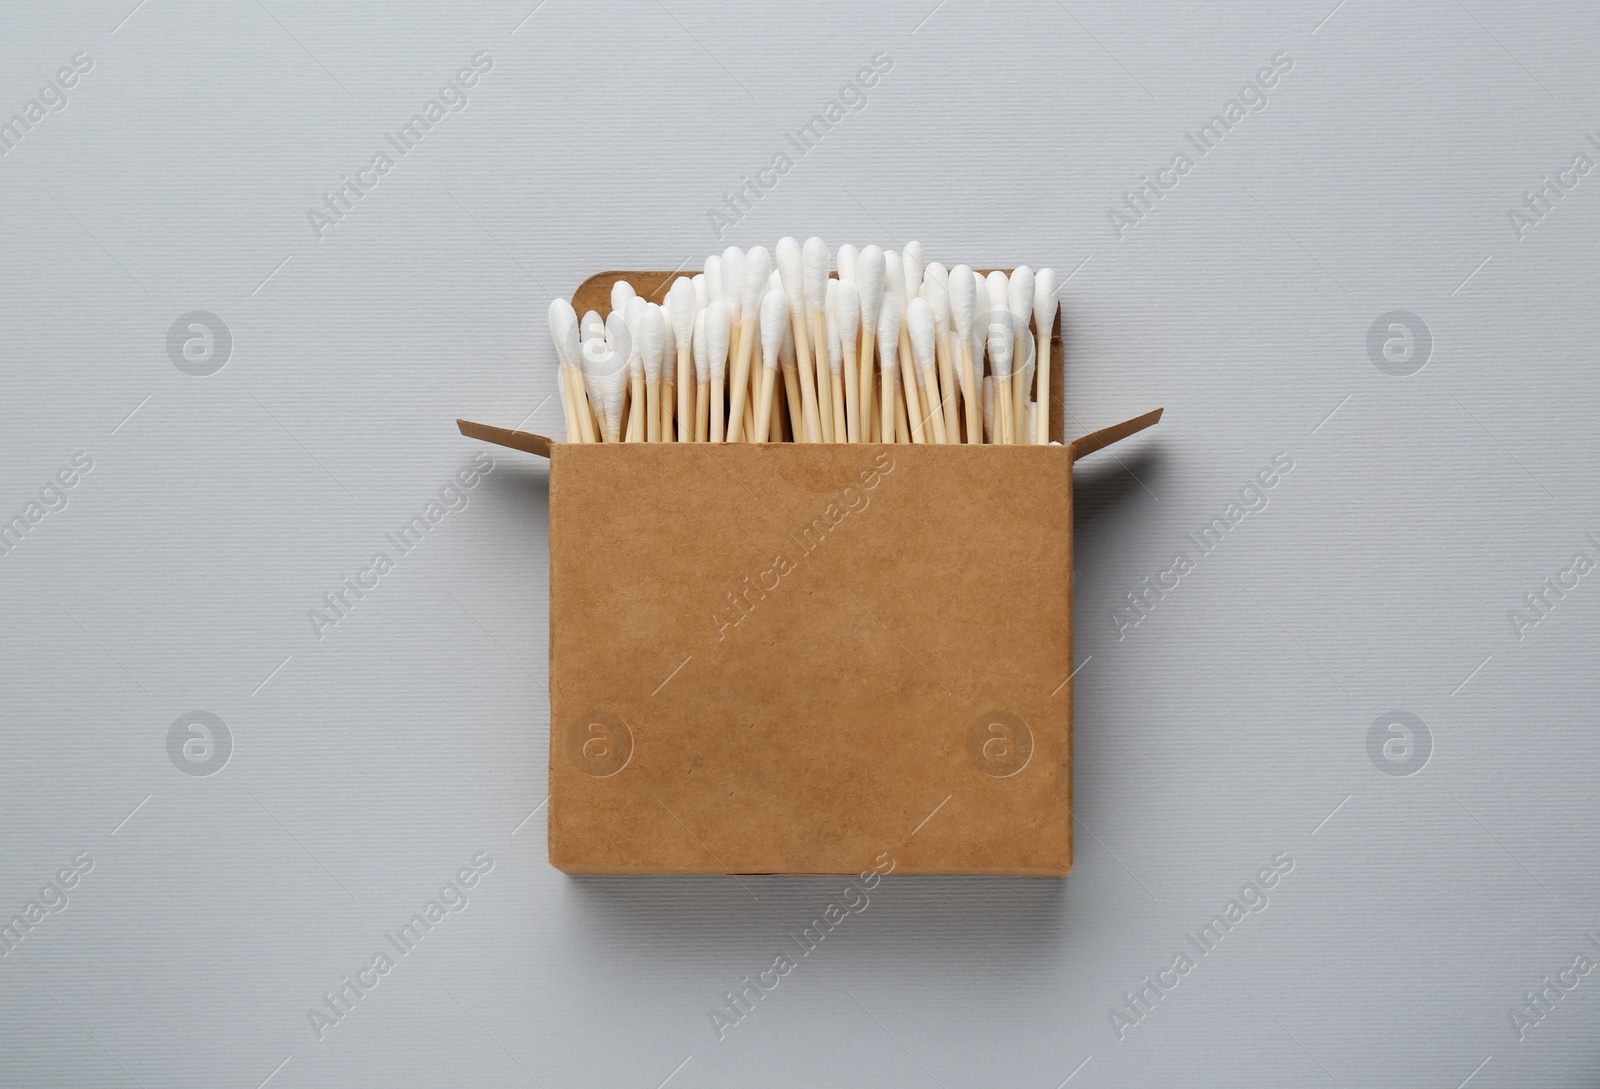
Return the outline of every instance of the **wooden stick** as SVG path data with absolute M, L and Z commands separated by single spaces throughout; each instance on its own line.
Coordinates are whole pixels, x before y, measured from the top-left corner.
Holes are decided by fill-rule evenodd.
M 569 373 L 572 368 L 566 362 L 558 363 L 558 376 L 564 416 L 564 434 L 568 442 L 582 441 Z
M 910 299 L 906 306 L 902 335 L 911 352 L 910 362 L 913 368 L 906 376 L 908 406 L 912 413 L 911 423 L 914 441 L 944 444 L 947 440 L 944 430 L 937 377 L 937 326 L 932 306 L 928 300 L 918 296 Z
M 725 388 L 726 382 L 725 372 L 714 372 L 711 379 L 710 397 L 706 407 L 709 418 L 709 442 L 724 443 L 726 436 L 726 417 L 725 410 L 726 392 Z
M 830 391 L 832 383 L 831 374 L 831 362 L 826 344 L 826 316 L 823 310 L 811 310 L 812 342 L 817 348 L 815 359 L 819 425 L 819 441 L 830 443 L 836 442 L 833 403 Z
M 646 442 L 661 442 L 661 384 L 660 379 L 646 382 L 647 391 L 645 416 L 646 428 Z
M 756 399 L 756 411 L 753 435 L 758 437 L 753 441 L 771 441 L 769 437 L 772 421 L 772 410 L 775 392 L 774 387 L 777 368 L 763 366 L 759 393 Z
M 942 334 L 936 334 L 936 346 L 940 375 L 940 401 L 947 443 L 960 443 L 960 428 L 957 410 L 957 386 L 955 374 L 955 365 L 950 344 L 948 330 Z
M 802 313 L 808 320 L 809 348 L 816 401 L 816 441 L 832 443 L 836 441 L 843 442 L 844 419 L 835 420 L 831 393 L 833 369 L 841 364 L 836 338 L 830 337 L 827 308 L 828 288 L 832 281 L 829 271 L 831 257 L 828 245 L 819 237 L 813 236 L 806 239 L 802 249 Z
M 750 362 L 756 339 L 754 332 L 756 320 L 754 315 L 746 315 L 741 322 L 739 346 L 730 392 L 732 403 L 727 435 L 727 442 L 741 441 L 744 408 L 747 400 L 747 388 L 750 384 Z
M 998 442 L 1005 444 L 1015 444 L 1014 396 L 1012 392 L 1015 376 L 996 377 L 995 390 Z
M 893 410 L 895 441 L 901 444 L 908 444 L 912 441 L 907 428 L 907 407 L 904 399 L 901 381 L 895 381 L 892 398 L 894 406 Z M 883 393 L 885 401 L 890 399 L 890 393 L 886 388 Z
M 677 413 L 679 424 L 677 440 L 683 442 L 692 441 L 694 384 L 691 344 L 679 343 L 678 350 L 677 385 L 678 389 L 677 404 Z
M 899 388 L 903 392 L 904 406 L 909 418 L 912 441 L 917 444 L 925 444 L 928 440 L 924 427 L 924 419 L 919 398 L 917 373 L 920 369 L 916 365 L 909 352 L 909 340 L 902 326 L 901 334 L 904 356 L 909 362 L 909 366 L 901 366 Z
M 694 441 L 701 442 L 707 442 L 709 438 L 708 430 L 710 411 L 710 390 L 711 380 L 696 382 Z
M 628 406 L 627 441 L 632 442 L 646 441 L 645 416 L 647 397 L 646 383 L 643 370 L 630 373 L 630 400 Z
M 984 439 L 983 428 L 983 411 L 981 389 L 976 377 L 969 337 L 958 337 L 961 351 L 961 385 L 965 412 L 966 442 L 970 444 L 982 444 Z
M 570 370 L 576 370 L 563 365 L 560 370 L 559 376 L 562 387 L 564 405 L 570 405 L 570 411 L 566 415 L 566 425 L 568 429 L 566 441 L 573 442 L 585 442 L 580 413 L 580 404 L 585 412 L 587 408 L 586 400 L 579 402 L 571 377 Z
M 720 405 L 720 410 L 724 420 L 724 441 L 730 442 L 737 441 L 732 434 L 731 429 L 733 403 L 734 399 L 732 383 L 744 339 L 742 320 L 731 328 L 730 337 L 730 354 L 725 376 L 725 399 Z M 753 412 L 746 417 L 753 423 Z
M 586 442 L 599 442 L 599 416 L 588 403 L 586 392 L 580 369 L 575 368 L 573 383 L 580 410 L 579 423 Z
M 728 374 L 739 354 L 739 325 L 728 327 L 728 358 L 722 367 L 722 373 L 715 373 L 710 376 L 710 442 L 725 443 L 728 439 Z
M 799 308 L 791 311 L 796 360 L 796 380 L 801 410 L 799 418 L 803 423 L 803 433 L 807 442 L 821 442 L 820 413 L 817 399 L 816 384 L 808 330 L 802 301 Z M 785 375 L 787 381 L 788 371 L 786 366 Z
M 857 366 L 857 352 L 853 337 L 850 342 L 842 344 L 843 357 L 842 376 L 844 385 L 846 438 L 849 443 L 859 443 L 863 441 L 861 432 L 860 393 L 860 381 Z
M 898 348 L 901 370 L 904 371 L 907 365 L 915 366 L 911 343 L 907 327 L 902 315 L 902 319 L 898 335 Z
M 790 357 L 786 353 L 781 365 L 784 375 L 784 391 L 787 397 L 789 410 L 789 423 L 796 437 L 795 441 L 814 442 L 821 440 L 811 436 L 810 429 L 815 423 L 815 390 L 811 391 L 812 396 L 811 415 L 806 415 L 804 392 L 796 358 Z
M 896 408 L 899 402 L 895 389 L 898 383 L 890 384 L 890 375 L 885 372 L 880 404 L 881 442 L 893 442 L 897 429 Z
M 860 394 L 858 409 L 860 423 L 863 427 L 870 421 L 886 420 L 888 415 L 875 414 L 873 410 L 874 399 L 876 330 L 870 327 L 864 316 L 861 320 L 861 349 L 858 368 L 859 372 Z M 875 430 L 872 442 L 882 442 L 883 431 Z
M 1051 350 L 1050 330 L 1042 328 L 1036 333 L 1036 368 L 1037 402 L 1038 407 L 1033 440 L 1034 444 L 1045 445 L 1049 443 L 1049 379 L 1050 363 L 1049 354 Z
M 577 426 L 572 441 L 591 443 L 598 441 L 594 413 L 589 404 L 580 369 L 575 366 L 564 367 L 564 376 L 569 387 L 569 393 L 573 401 L 574 419 Z
M 1027 406 L 1030 392 L 1027 388 L 1027 378 L 1025 366 L 1026 352 L 1032 348 L 1032 340 L 1025 327 L 1015 335 L 1013 353 L 1012 378 L 1014 417 L 1016 432 L 1013 441 L 1022 444 L 1029 444 L 1033 439 L 1027 428 L 1028 416 Z
M 919 365 L 917 369 L 922 382 L 922 403 L 925 408 L 924 415 L 924 422 L 931 432 L 931 441 L 936 444 L 945 444 L 949 441 L 944 427 L 944 415 L 939 404 L 940 392 L 936 368 L 924 368 Z
M 830 375 L 831 396 L 834 421 L 834 438 L 830 441 L 839 442 L 848 441 L 847 410 L 844 399 L 845 383 L 842 373 L 833 371 Z
M 577 411 L 577 403 L 569 372 L 577 368 L 582 350 L 582 338 L 578 317 L 570 303 L 558 297 L 551 302 L 548 311 L 549 328 L 556 357 L 558 379 L 563 409 L 565 442 L 581 442 L 581 434 Z

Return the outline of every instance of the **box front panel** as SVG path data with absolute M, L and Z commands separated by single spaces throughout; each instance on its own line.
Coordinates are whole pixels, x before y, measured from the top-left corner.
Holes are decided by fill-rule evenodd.
M 855 872 L 893 864 L 899 871 L 1062 874 L 1070 865 L 1071 606 L 1071 474 L 1069 454 L 1061 447 L 642 445 L 556 447 L 551 485 L 551 859 L 570 872 Z

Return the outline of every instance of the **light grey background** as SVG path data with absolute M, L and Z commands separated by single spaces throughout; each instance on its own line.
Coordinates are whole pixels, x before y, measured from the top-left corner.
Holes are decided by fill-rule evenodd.
M 1211 5 L 1005 3 L 695 7 L 689 3 L 337 6 L 122 2 L 8 6 L 0 39 L 0 118 L 11 116 L 77 52 L 95 61 L 69 98 L 0 160 L 5 381 L 0 510 L 8 520 L 81 451 L 94 467 L 1 563 L 5 712 L 0 774 L 0 914 L 22 911 L 52 875 L 85 850 L 95 868 L 0 964 L 0 1083 L 23 1086 L 633 1085 L 1000 1085 L 1586 1086 L 1600 1073 L 1600 973 L 1588 976 L 1520 1040 L 1509 1013 L 1600 931 L 1594 668 L 1600 576 L 1589 575 L 1521 638 L 1507 614 L 1600 535 L 1595 251 L 1600 175 L 1592 173 L 1519 239 L 1506 214 L 1600 131 L 1595 7 L 1494 1 Z M 945 263 L 1053 265 L 1063 275 L 1074 432 L 1166 405 L 1160 427 L 1078 470 L 1077 867 L 1068 880 L 893 879 L 720 1042 L 706 1014 L 838 894 L 839 880 L 685 879 L 569 879 L 546 864 L 547 476 L 537 461 L 494 449 L 494 472 L 322 640 L 305 615 L 482 449 L 455 434 L 454 416 L 560 432 L 545 307 L 600 268 L 698 266 L 705 253 L 791 234 L 893 246 L 914 238 Z M 496 862 L 470 899 L 320 1041 L 305 1015 L 479 851 Z M 495 64 L 449 117 L 319 241 L 305 214 L 480 50 Z M 1280 51 L 1295 62 L 1268 100 L 1120 239 L 1106 214 Z M 893 71 L 723 239 L 706 213 L 880 50 Z M 1254 913 L 1121 1040 L 1108 1015 L 1280 851 L 1296 866 Z M 1111 611 L 1280 452 L 1295 469 L 1141 624 L 1119 636 Z M 180 373 L 165 349 L 170 326 L 191 309 L 217 314 L 233 336 L 232 357 L 210 378 Z M 1408 378 L 1381 373 L 1366 349 L 1373 320 L 1394 309 L 1418 315 L 1435 340 L 1427 366 Z M 201 709 L 226 722 L 234 751 L 215 775 L 185 775 L 166 750 L 173 721 Z M 1368 757 L 1373 721 L 1399 709 L 1426 723 L 1432 758 L 1409 777 Z

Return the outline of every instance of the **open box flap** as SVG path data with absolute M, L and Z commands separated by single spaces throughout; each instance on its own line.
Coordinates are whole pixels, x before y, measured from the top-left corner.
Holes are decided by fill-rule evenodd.
M 540 434 L 510 429 L 479 423 L 458 418 L 457 422 L 460 433 L 465 436 L 548 458 L 556 441 Z
M 462 435 L 548 458 L 557 442 L 543 435 L 484 424 L 457 418 L 458 427 Z M 1104 448 L 1151 426 L 1159 421 L 1164 409 L 1158 408 L 1135 418 L 1098 430 L 1074 440 L 1069 446 L 1073 461 Z

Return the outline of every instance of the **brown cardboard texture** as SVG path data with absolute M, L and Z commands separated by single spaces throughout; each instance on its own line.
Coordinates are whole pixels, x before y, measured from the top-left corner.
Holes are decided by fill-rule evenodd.
M 458 420 L 462 434 L 550 457 L 550 861 L 569 873 L 853 873 L 892 866 L 896 872 L 1064 876 L 1071 867 L 1072 603 L 1072 460 L 1157 422 L 1160 409 L 1062 446 L 809 444 L 574 444 Z M 670 273 L 606 273 L 580 287 L 574 307 L 603 310 L 611 281 L 624 276 L 659 299 Z M 1059 330 L 1051 352 L 1061 375 Z

